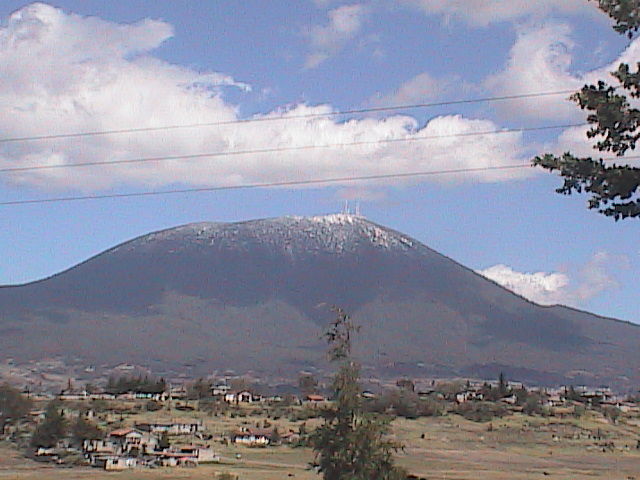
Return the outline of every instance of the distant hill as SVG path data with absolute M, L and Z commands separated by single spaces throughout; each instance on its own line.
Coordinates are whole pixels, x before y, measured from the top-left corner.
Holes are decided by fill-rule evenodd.
M 349 311 L 362 327 L 356 348 L 366 370 L 379 375 L 450 375 L 494 377 L 501 371 L 522 381 L 549 383 L 640 385 L 640 326 L 559 306 L 543 307 L 529 302 L 407 236 L 356 216 L 333 215 L 309 218 L 290 217 L 234 223 L 202 223 L 186 225 L 146 235 L 120 245 L 66 271 L 35 283 L 0 288 L 0 355 L 22 360 L 60 355 L 93 364 L 135 363 L 157 370 L 179 369 L 188 364 L 198 373 L 229 369 L 239 372 L 250 370 L 269 377 L 294 376 L 301 370 L 325 366 L 321 331 L 331 316 L 329 305 L 338 305 Z

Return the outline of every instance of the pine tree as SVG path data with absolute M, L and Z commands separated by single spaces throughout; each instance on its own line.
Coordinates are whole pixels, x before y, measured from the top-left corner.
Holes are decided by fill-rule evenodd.
M 316 454 L 315 466 L 326 480 L 404 480 L 407 473 L 394 465 L 393 453 L 401 447 L 386 438 L 389 428 L 389 420 L 364 412 L 362 406 L 358 381 L 360 368 L 351 358 L 351 337 L 358 329 L 343 310 L 335 309 L 336 317 L 326 334 L 329 347 L 329 356 L 331 361 L 340 364 L 332 385 L 335 397 L 335 408 L 328 409 L 323 412 L 324 423 L 314 431 L 310 438 L 310 442 Z
M 533 165 L 542 167 L 550 171 L 557 171 L 564 179 L 564 184 L 555 192 L 567 195 L 574 193 L 589 193 L 588 207 L 616 220 L 640 216 L 640 168 L 606 163 L 603 158 L 577 157 L 568 151 L 560 156 L 549 154 L 538 156 L 533 160 Z M 595 147 L 600 152 L 610 152 L 619 157 L 623 157 L 629 150 L 634 150 L 640 137 L 640 110 L 632 106 L 629 99 L 640 99 L 640 63 L 634 68 L 623 62 L 611 75 L 617 82 L 617 86 L 611 86 L 602 80 L 595 85 L 586 85 L 578 92 L 570 97 L 581 109 L 590 111 L 587 120 L 592 127 L 586 137 L 599 139 Z M 638 0 L 598 0 L 599 8 L 609 15 L 615 22 L 614 29 L 618 32 L 633 37 L 640 27 L 640 6 Z

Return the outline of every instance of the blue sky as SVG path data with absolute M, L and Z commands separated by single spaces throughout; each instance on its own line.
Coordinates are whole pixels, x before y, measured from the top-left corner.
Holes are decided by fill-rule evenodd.
M 0 109 L 0 138 L 243 119 L 261 116 L 313 114 L 340 110 L 574 89 L 602 77 L 620 61 L 640 61 L 640 45 L 614 33 L 607 18 L 586 0 L 551 1 L 425 0 L 182 2 L 129 1 L 111 2 L 84 0 L 32 4 L 5 0 L 0 6 Z M 360 203 L 363 214 L 374 221 L 408 233 L 438 251 L 541 303 L 560 303 L 640 323 L 635 273 L 640 270 L 637 221 L 614 222 L 586 209 L 584 197 L 562 197 L 552 192 L 561 181 L 555 176 L 527 169 L 309 188 L 245 190 L 159 197 L 0 207 L 0 285 L 25 282 L 53 274 L 133 236 L 193 221 L 234 221 L 271 216 L 333 213 L 341 209 L 345 199 Z M 528 162 L 535 153 L 567 150 L 590 153 L 582 128 L 565 128 L 542 133 L 513 133 L 297 152 L 115 166 L 29 171 L 0 177 L 0 201 L 345 176 L 508 165 Z M 498 129 L 583 123 L 584 114 L 562 96 L 521 101 L 472 104 L 344 117 L 307 119 L 143 133 L 0 144 L 0 168 L 212 152 L 473 133 Z

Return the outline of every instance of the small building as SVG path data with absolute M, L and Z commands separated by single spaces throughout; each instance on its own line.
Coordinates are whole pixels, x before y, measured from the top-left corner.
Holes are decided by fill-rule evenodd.
M 142 431 L 154 434 L 180 435 L 194 435 L 200 433 L 204 430 L 204 426 L 202 420 L 186 422 L 166 422 L 144 423 L 136 424 L 136 428 Z
M 313 403 L 321 403 L 326 401 L 325 397 L 321 395 L 317 394 L 308 394 L 310 395 L 306 395 L 305 400 L 306 402 Z
M 231 438 L 232 443 L 254 447 L 266 447 L 271 443 L 274 431 L 268 429 L 246 428 L 232 433 Z
M 215 385 L 211 388 L 211 392 L 212 396 L 216 397 L 221 396 L 225 396 L 231 389 L 231 387 L 225 384 L 217 384 L 219 385 Z
M 244 390 L 242 391 L 231 391 L 227 392 L 224 396 L 224 400 L 228 403 L 252 403 L 257 400 L 250 391 Z
M 110 471 L 121 471 L 135 468 L 141 465 L 138 459 L 134 457 L 114 456 L 97 457 L 94 465 L 105 470 Z
M 211 447 L 205 445 L 189 444 L 190 445 L 173 446 L 169 449 L 165 450 L 164 454 L 170 454 L 177 458 L 191 458 L 198 463 L 217 462 L 221 459 L 217 456 Z
M 127 453 L 136 452 L 142 454 L 147 454 L 155 451 L 159 443 L 159 439 L 151 433 L 129 428 L 130 429 L 121 429 L 113 431 L 108 435 L 108 440 L 117 444 L 123 453 Z

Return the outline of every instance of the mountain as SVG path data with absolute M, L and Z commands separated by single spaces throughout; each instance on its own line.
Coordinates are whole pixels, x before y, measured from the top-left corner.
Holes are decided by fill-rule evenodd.
M 355 349 L 366 371 L 382 376 L 405 375 L 417 376 L 446 375 L 495 377 L 500 370 L 523 381 L 546 383 L 637 385 L 640 381 L 640 326 L 559 306 L 544 307 L 529 302 L 407 236 L 357 216 L 333 215 L 307 218 L 289 217 L 233 223 L 196 223 L 157 232 L 131 240 L 50 278 L 24 285 L 0 287 L 0 352 L 19 361 L 61 356 L 84 364 L 111 365 L 125 362 L 147 366 L 156 371 L 189 369 L 190 373 L 206 374 L 216 370 L 252 371 L 261 376 L 295 376 L 300 370 L 326 367 L 321 332 L 331 316 L 330 305 L 340 305 L 362 326 Z

